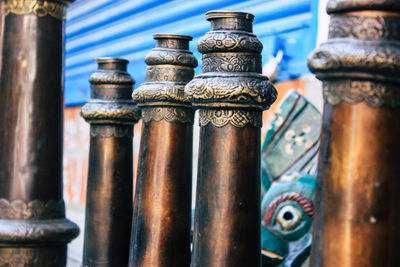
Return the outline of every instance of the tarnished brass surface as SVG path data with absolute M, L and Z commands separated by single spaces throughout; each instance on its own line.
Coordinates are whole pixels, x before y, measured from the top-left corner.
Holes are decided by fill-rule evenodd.
M 341 266 L 345 267 L 400 266 L 400 259 L 397 252 L 400 248 L 399 207 L 400 197 L 398 193 L 400 189 L 399 174 L 400 125 L 398 119 L 400 112 L 400 99 L 398 91 L 400 87 L 399 64 L 400 60 L 399 39 L 400 7 L 398 1 L 386 0 L 365 0 L 359 1 L 337 0 L 328 2 L 328 10 L 331 15 L 330 39 L 310 56 L 309 66 L 324 83 L 324 109 L 320 158 L 316 197 L 316 212 L 314 227 L 311 266 L 320 267 Z
M 187 267 L 190 263 L 191 192 L 192 164 L 192 140 L 194 111 L 184 93 L 184 87 L 193 77 L 197 61 L 189 49 L 190 36 L 166 34 L 157 34 L 153 36 L 157 40 L 156 47 L 146 57 L 147 68 L 146 73 L 146 82 L 134 91 L 133 98 L 143 110 L 143 119 L 134 209 L 130 258 L 129 266 L 156 267 L 168 266 Z
M 69 4 L 75 0 L 13 0 L 3 0 L 0 4 L 2 14 L 6 16 L 11 13 L 17 15 L 23 15 L 34 14 L 39 17 L 43 17 L 48 15 L 54 18 L 61 20 L 65 20 L 66 16 L 66 9 Z
M 133 149 L 132 151 L 133 124 L 140 119 L 140 111 L 130 98 L 134 81 L 126 71 L 128 61 L 120 58 L 100 58 L 96 60 L 100 68 L 90 76 L 90 82 L 92 87 L 91 98 L 81 111 L 81 115 L 90 125 L 90 141 L 89 170 L 87 188 L 86 213 L 83 260 L 83 267 L 127 266 L 129 257 L 129 246 L 132 215 L 133 187 Z
M 67 243 L 79 234 L 79 227 L 65 218 L 65 209 L 62 194 L 62 156 L 63 60 L 64 22 L 48 16 L 41 17 L 10 12 L 6 8 L 12 7 L 16 10 L 30 1 L 1 1 L 0 26 L 0 101 L 2 128 L 0 132 L 0 266 L 20 267 L 29 266 L 65 266 Z
M 260 266 L 260 151 L 260 128 L 262 124 L 261 115 L 262 111 L 270 106 L 276 99 L 276 90 L 269 82 L 267 77 L 261 75 L 261 43 L 252 32 L 253 15 L 243 12 L 211 11 L 206 14 L 207 20 L 211 21 L 211 31 L 199 39 L 198 48 L 203 55 L 203 73 L 195 77 L 185 88 L 185 92 L 194 107 L 200 108 L 200 142 L 198 178 L 194 227 L 193 249 L 191 263 L 191 267 L 210 266 Z

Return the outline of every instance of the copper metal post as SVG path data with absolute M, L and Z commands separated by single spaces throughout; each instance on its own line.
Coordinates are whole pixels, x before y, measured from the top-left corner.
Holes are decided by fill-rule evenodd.
M 276 91 L 267 78 L 261 74 L 261 56 L 262 44 L 252 32 L 253 15 L 242 12 L 211 11 L 206 14 L 207 20 L 211 21 L 211 31 L 201 38 L 198 44 L 198 49 L 203 55 L 203 74 L 197 76 L 186 86 L 185 91 L 191 99 L 193 106 L 200 108 L 199 114 L 201 127 L 200 132 L 199 162 L 192 261 L 192 267 L 209 266 L 260 266 L 260 128 L 262 124 L 262 111 L 270 106 L 276 99 Z
M 132 235 L 130 262 L 130 266 L 155 267 L 160 266 L 188 267 L 190 262 L 191 189 L 192 167 L 192 139 L 194 111 L 191 107 L 190 102 L 184 95 L 184 86 L 193 78 L 194 69 L 197 65 L 197 60 L 189 50 L 189 42 L 193 37 L 183 35 L 157 34 L 153 36 L 157 41 L 156 47 L 147 55 L 145 60 L 148 65 L 146 73 L 146 82 L 134 91 L 133 98 L 143 110 L 143 119 L 135 200 Z
M 66 260 L 67 243 L 79 234 L 78 226 L 66 219 L 63 197 L 62 172 L 63 79 L 64 27 L 66 8 L 71 1 L 27 1 L 5 0 L 0 2 L 0 111 L 1 128 L 0 135 L 0 266 L 65 266 Z
M 131 99 L 132 89 L 134 81 L 127 72 L 127 60 L 116 58 L 100 58 L 96 60 L 99 68 L 89 79 L 92 86 L 91 99 L 82 109 L 81 114 L 90 125 L 90 135 L 89 170 L 87 192 L 83 263 L 84 267 L 128 266 L 130 234 L 132 218 L 133 184 L 133 124 L 140 119 L 140 112 Z
M 323 45 L 310 56 L 309 65 L 311 69 L 324 83 L 324 109 L 321 150 L 316 198 L 317 210 L 315 221 L 311 265 L 317 267 L 339 266 L 344 267 L 400 266 L 399 250 L 400 246 L 400 178 L 400 42 L 400 2 L 396 0 L 331 0 L 328 4 L 328 11 L 331 15 L 329 41 Z

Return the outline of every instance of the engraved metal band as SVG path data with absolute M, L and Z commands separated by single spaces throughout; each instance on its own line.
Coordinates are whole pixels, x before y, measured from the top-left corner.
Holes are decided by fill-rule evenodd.
M 192 108 L 178 107 L 142 107 L 142 118 L 144 122 L 148 122 L 153 120 L 156 121 L 160 121 L 164 120 L 168 122 L 177 122 L 194 124 L 194 111 Z
M 364 102 L 369 106 L 374 108 L 383 107 L 400 107 L 400 78 L 398 74 L 400 67 L 400 35 L 398 29 L 400 25 L 400 14 L 383 9 L 373 10 L 357 10 L 353 8 L 363 3 L 346 0 L 331 1 L 328 9 L 332 12 L 329 36 L 329 40 L 310 55 L 308 65 L 317 77 L 324 81 L 324 88 L 323 93 L 325 101 L 332 105 L 337 105 L 343 102 L 352 103 Z M 388 3 L 391 1 L 383 0 L 381 4 Z M 365 1 L 365 5 L 373 2 Z
M 216 75 L 205 73 L 198 76 L 186 85 L 185 89 L 185 93 L 191 98 L 193 106 L 198 107 L 208 106 L 209 107 L 235 107 L 239 109 L 244 108 L 255 108 L 263 110 L 269 108 L 272 103 L 276 100 L 277 94 L 275 89 L 265 76 L 259 74 L 241 73 L 230 74 L 220 73 Z
M 97 100 L 89 100 L 86 105 L 83 106 L 81 110 L 81 115 L 84 119 L 90 123 L 101 123 L 124 124 L 129 124 L 136 123 L 140 118 L 140 112 L 136 105 L 132 101 L 128 100 L 119 100 L 115 101 L 105 100 Z
M 199 109 L 199 122 L 200 126 L 207 126 L 209 123 L 216 127 L 223 127 L 229 124 L 238 128 L 244 127 L 248 125 L 255 127 L 262 127 L 262 112 L 260 111 L 231 110 L 212 109 Z
M 337 105 L 343 102 L 354 103 L 364 102 L 369 106 L 374 108 L 383 107 L 389 107 L 393 108 L 400 107 L 400 88 L 397 84 L 366 81 L 348 80 L 330 80 L 325 82 L 324 81 L 323 92 L 324 100 L 332 105 Z
M 65 205 L 63 200 L 56 201 L 52 200 L 45 202 L 41 200 L 34 200 L 27 203 L 21 200 L 15 200 L 10 202 L 9 200 L 2 198 L 0 200 L 0 219 L 30 220 L 58 219 L 65 218 Z
M 5 0 L 1 2 L 1 8 L 3 15 L 7 15 L 11 13 L 18 15 L 23 15 L 34 14 L 39 17 L 43 17 L 48 15 L 57 19 L 61 20 L 65 20 L 66 16 L 66 8 L 70 1 L 51 1 L 29 0 Z
M 260 53 L 237 52 L 233 53 L 226 52 L 222 53 L 208 53 L 203 55 L 202 65 L 202 69 L 203 73 L 208 72 L 253 72 L 260 73 L 262 72 L 261 57 Z
M 134 134 L 133 133 L 133 125 L 126 125 L 104 124 L 96 124 L 92 123 L 90 126 L 90 136 L 93 137 L 112 138 L 110 137 L 116 138 L 120 138 L 127 137 L 132 138 Z

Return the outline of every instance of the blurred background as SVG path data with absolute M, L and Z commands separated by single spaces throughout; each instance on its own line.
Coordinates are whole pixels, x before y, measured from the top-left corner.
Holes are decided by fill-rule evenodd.
M 295 90 L 302 94 L 319 109 L 322 110 L 322 92 L 321 85 L 307 69 L 307 55 L 327 38 L 329 19 L 325 12 L 326 0 L 253 0 L 249 1 L 235 0 L 204 0 L 198 1 L 174 0 L 78 0 L 69 7 L 66 25 L 64 136 L 64 198 L 67 204 L 67 214 L 70 219 L 78 223 L 81 228 L 81 236 L 69 245 L 69 267 L 80 266 L 84 221 L 84 209 L 86 193 L 86 184 L 88 165 L 89 137 L 89 126 L 79 115 L 81 107 L 90 97 L 89 77 L 97 68 L 94 58 L 101 57 L 122 57 L 129 60 L 128 71 L 136 81 L 135 88 L 144 82 L 146 66 L 144 61 L 145 55 L 155 46 L 154 33 L 167 33 L 184 34 L 193 36 L 190 49 L 200 62 L 195 74 L 201 73 L 201 54 L 197 52 L 197 40 L 209 30 L 210 24 L 205 18 L 205 12 L 212 10 L 243 11 L 255 14 L 254 31 L 264 46 L 262 54 L 263 72 L 273 80 L 278 91 L 278 99 L 271 109 L 263 114 L 263 140 L 267 128 L 269 116 L 279 104 L 279 100 L 290 90 Z M 195 179 L 197 166 L 198 128 L 195 126 L 193 168 Z M 139 122 L 135 127 L 134 148 L 136 166 L 141 126 Z

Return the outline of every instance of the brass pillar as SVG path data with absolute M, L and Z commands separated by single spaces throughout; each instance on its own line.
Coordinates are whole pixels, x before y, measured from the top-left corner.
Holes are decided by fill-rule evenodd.
M 190 265 L 191 190 L 192 168 L 192 139 L 194 111 L 191 107 L 190 102 L 184 95 L 184 86 L 193 78 L 194 69 L 197 65 L 197 60 L 189 50 L 189 42 L 193 37 L 183 35 L 157 34 L 153 36 L 157 41 L 156 47 L 147 55 L 145 60 L 148 65 L 146 73 L 146 82 L 134 91 L 133 98 L 142 109 L 143 114 L 141 139 L 138 172 L 135 197 L 130 260 L 130 266 L 155 267 L 167 266 L 186 267 Z
M 262 44 L 252 32 L 253 15 L 242 12 L 209 11 L 206 15 L 207 20 L 211 21 L 211 31 L 207 33 L 199 40 L 198 49 L 203 55 L 202 74 L 197 76 L 186 86 L 185 91 L 191 100 L 193 106 L 199 108 L 200 128 L 200 140 L 198 174 L 192 260 L 191 267 L 210 266 L 260 266 L 260 141 L 260 128 L 262 124 L 262 111 L 270 106 L 276 99 L 276 91 L 266 76 L 261 75 L 261 56 Z
M 315 219 L 311 265 L 317 267 L 373 267 L 400 266 L 400 258 L 398 254 L 400 247 L 400 193 L 400 121 L 400 2 L 396 0 L 359 0 L 330 0 L 327 9 L 331 16 L 329 40 L 310 56 L 309 67 L 323 83 L 324 107 L 321 150 L 317 182 L 316 203 L 317 213 Z
M 65 218 L 65 207 L 63 199 L 62 166 L 63 83 L 64 23 L 67 7 L 71 1 L 2 0 L 0 5 L 0 117 L 2 128 L 0 132 L 0 266 L 65 266 L 66 260 L 67 243 L 79 234 L 79 227 Z
M 91 75 L 89 80 L 92 86 L 91 99 L 82 109 L 81 114 L 90 125 L 90 137 L 89 170 L 87 188 L 86 213 L 83 260 L 83 267 L 101 267 L 128 266 L 129 248 L 133 200 L 133 124 L 140 119 L 140 112 L 131 99 L 132 89 L 134 81 L 127 72 L 127 60 L 116 58 L 101 58 L 96 59 L 99 69 Z

